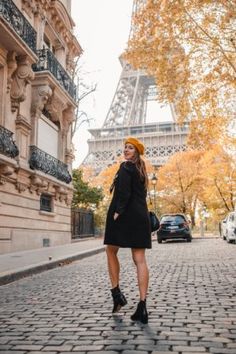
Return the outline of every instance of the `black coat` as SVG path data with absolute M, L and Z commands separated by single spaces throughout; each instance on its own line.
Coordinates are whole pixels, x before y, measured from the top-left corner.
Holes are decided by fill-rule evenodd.
M 146 198 L 147 192 L 144 183 L 141 179 L 138 171 L 135 165 L 132 162 L 128 161 L 121 164 L 114 181 L 114 187 L 112 200 L 107 214 L 104 244 L 114 245 L 122 247 L 137 248 L 151 248 L 151 231 Z M 113 217 L 115 212 L 116 212 L 120 215 L 115 221 Z

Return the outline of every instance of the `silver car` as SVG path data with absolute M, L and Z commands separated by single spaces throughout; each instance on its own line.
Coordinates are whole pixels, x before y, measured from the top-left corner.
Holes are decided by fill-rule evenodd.
M 219 224 L 219 231 L 220 237 L 224 238 L 222 239 L 225 240 L 226 240 L 226 225 L 227 217 L 225 217 Z
M 235 242 L 236 244 L 236 211 L 232 212 L 231 211 L 223 221 L 222 226 L 222 235 L 223 239 L 226 239 L 228 243 L 233 242 Z

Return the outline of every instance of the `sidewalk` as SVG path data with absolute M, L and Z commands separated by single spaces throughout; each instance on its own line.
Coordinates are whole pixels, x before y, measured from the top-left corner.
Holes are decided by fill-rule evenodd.
M 103 237 L 92 238 L 82 239 L 72 243 L 53 247 L 45 247 L 43 248 L 17 252 L 0 255 L 0 285 L 3 285 L 21 278 L 27 276 L 63 265 L 104 251 Z

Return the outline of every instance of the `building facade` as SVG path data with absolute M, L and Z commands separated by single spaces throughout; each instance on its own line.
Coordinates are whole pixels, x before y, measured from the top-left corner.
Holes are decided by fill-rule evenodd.
M 73 33 L 74 24 L 70 14 L 70 0 L 0 0 L 0 182 L 0 253 L 58 245 L 70 242 L 71 238 L 71 203 L 73 191 L 71 180 L 71 173 L 73 154 L 71 139 L 71 125 L 74 119 L 76 104 L 76 88 L 71 77 L 74 61 L 82 52 L 81 48 Z

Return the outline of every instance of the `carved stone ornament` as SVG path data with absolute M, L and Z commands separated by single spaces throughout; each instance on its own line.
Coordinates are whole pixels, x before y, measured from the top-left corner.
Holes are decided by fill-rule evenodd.
M 20 102 L 24 101 L 26 97 L 26 87 L 34 78 L 34 73 L 31 68 L 31 65 L 27 57 L 28 56 L 21 56 L 17 58 L 17 67 L 15 71 L 13 73 L 11 77 L 12 78 L 10 91 L 11 103 L 11 108 L 12 112 L 14 112 L 18 109 Z
M 62 122 L 61 127 L 62 133 L 66 135 L 72 122 L 75 120 L 75 116 L 74 109 L 72 106 L 68 106 L 63 112 Z
M 25 191 L 28 187 L 29 186 L 21 182 L 16 182 L 16 188 L 20 193 Z
M 62 124 L 62 113 L 65 108 L 65 104 L 58 98 L 53 95 L 48 101 L 48 102 L 45 107 L 50 114 L 53 122 L 60 122 L 61 126 Z
M 37 193 L 38 187 L 34 185 L 30 185 L 29 189 L 30 193 L 37 192 L 35 193 L 39 194 Z
M 37 195 L 41 195 L 45 190 L 45 188 L 37 188 L 36 191 Z
M 41 187 L 43 185 L 43 181 L 42 178 L 39 177 L 35 175 L 33 175 L 29 178 L 31 179 L 31 183 L 34 185 L 38 187 Z
M 69 193 L 71 194 L 68 194 L 66 200 L 66 204 L 69 206 L 72 204 L 73 194 Z
M 50 6 L 51 8 L 52 0 L 39 0 L 41 1 L 37 1 L 37 5 L 41 12 L 43 9 L 45 12 L 49 11 Z
M 12 75 L 15 71 L 17 69 L 16 52 L 12 51 L 10 52 L 8 52 L 7 59 L 8 74 L 7 75 L 7 93 L 10 91 L 12 80 L 13 82 Z
M 71 74 L 69 75 L 73 76 L 74 71 L 75 73 L 76 63 L 73 58 L 70 52 L 70 50 L 66 58 L 66 65 L 67 71 Z M 70 45 L 67 46 L 70 47 Z
M 54 186 L 55 188 L 56 193 L 55 194 L 55 200 L 58 200 L 59 198 L 60 202 L 66 201 L 67 197 L 68 191 L 67 189 L 61 186 Z
M 48 182 L 38 176 L 32 174 L 30 178 L 31 182 L 29 189 L 32 194 L 34 190 L 39 196 L 43 191 L 48 190 Z
M 6 182 L 6 178 L 1 176 L 0 177 L 0 185 L 4 185 Z
M 52 94 L 52 90 L 49 85 L 45 85 L 41 86 L 37 86 L 33 88 L 32 99 L 31 111 L 32 115 L 36 115 L 40 116 L 44 107 L 47 102 L 49 98 Z
M 3 165 L 0 166 L 0 174 L 4 176 L 8 176 L 12 175 L 15 171 L 15 169 L 11 166 L 3 164 Z
M 37 8 L 36 1 L 34 0 L 22 0 L 22 10 L 23 10 L 28 14 L 30 18 L 35 14 L 37 13 Z

